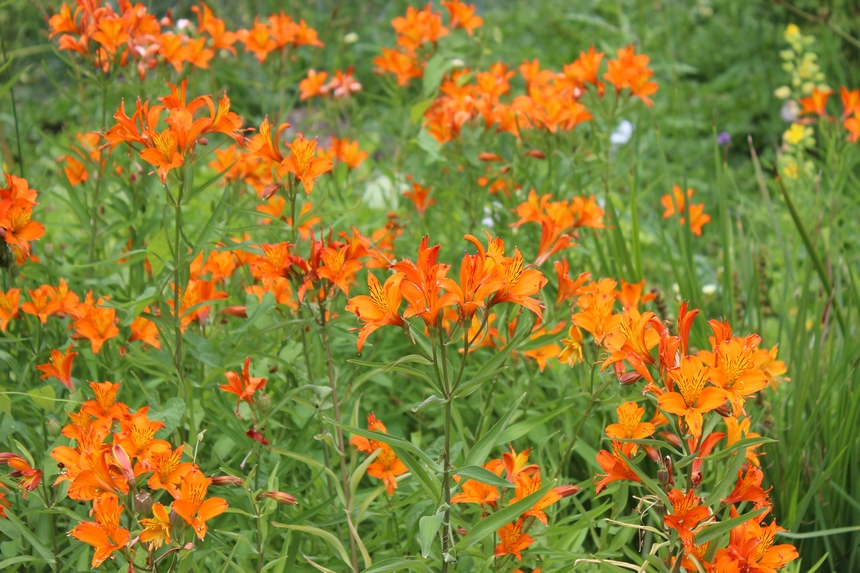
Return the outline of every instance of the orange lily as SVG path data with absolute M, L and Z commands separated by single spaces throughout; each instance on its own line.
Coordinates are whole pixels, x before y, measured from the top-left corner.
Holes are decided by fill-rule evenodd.
M 616 410 L 618 417 L 618 423 L 607 425 L 605 432 L 608 437 L 614 439 L 644 439 L 656 432 L 653 424 L 649 422 L 641 422 L 641 419 L 644 414 L 645 410 L 634 402 L 629 401 L 620 405 Z M 636 453 L 638 449 L 638 445 L 634 443 L 629 443 L 631 455 Z
M 596 460 L 606 474 L 603 474 L 601 479 L 595 483 L 596 488 L 595 492 L 597 496 L 611 482 L 622 480 L 628 480 L 641 483 L 641 480 L 630 468 L 627 461 L 620 454 L 625 451 L 626 444 L 612 441 L 613 454 L 603 449 L 597 455 Z
M 155 503 L 152 507 L 152 517 L 141 519 L 141 524 L 144 528 L 140 535 L 140 541 L 146 543 L 150 543 L 150 551 L 160 548 L 164 543 L 171 544 L 170 532 L 171 528 L 169 516 L 164 506 L 160 503 Z
M 254 395 L 256 391 L 265 387 L 267 382 L 267 378 L 261 378 L 251 377 L 249 373 L 249 369 L 251 361 L 251 357 L 246 357 L 241 376 L 235 372 L 225 372 L 225 376 L 228 380 L 228 384 L 218 385 L 222 391 L 237 395 L 237 400 L 236 415 L 239 416 L 239 405 L 243 401 L 250 405 L 254 405 Z
M 116 495 L 109 493 L 94 501 L 94 509 L 96 522 L 82 522 L 70 531 L 69 535 L 94 547 L 95 551 L 92 561 L 92 568 L 98 567 L 116 551 L 120 550 L 129 543 L 130 535 L 128 530 L 120 527 L 120 519 L 124 506 L 118 505 L 118 499 Z
M 668 527 L 676 530 L 684 545 L 686 551 L 691 551 L 693 547 L 693 530 L 703 521 L 710 517 L 711 513 L 709 508 L 701 505 L 698 497 L 694 495 L 695 490 L 691 488 L 686 494 L 675 488 L 667 494 L 672 506 L 672 513 L 664 516 L 664 524 Z
M 173 502 L 172 507 L 173 511 L 184 519 L 194 530 L 198 538 L 203 540 L 208 528 L 206 522 L 226 511 L 228 505 L 225 499 L 216 497 L 205 499 L 211 479 L 204 476 L 199 469 L 195 468 L 182 478 L 180 493 L 180 497 Z
M 683 418 L 689 431 L 697 442 L 701 436 L 703 423 L 703 414 L 716 409 L 724 404 L 727 398 L 726 392 L 719 388 L 705 386 L 711 371 L 697 356 L 686 356 L 681 359 L 680 366 L 669 371 L 669 375 L 678 388 L 678 391 L 667 392 L 659 397 L 658 404 L 661 409 Z
M 404 277 L 402 273 L 391 275 L 382 286 L 373 274 L 368 274 L 368 284 L 370 295 L 360 295 L 349 299 L 346 310 L 355 314 L 358 319 L 365 323 L 358 336 L 357 347 L 359 354 L 368 336 L 377 329 L 384 325 L 405 326 L 405 322 L 399 314 L 399 307 L 402 299 L 400 289 L 400 285 Z
M 73 387 L 73 383 L 71 377 L 71 372 L 74 358 L 79 354 L 71 351 L 75 344 L 71 344 L 66 351 L 65 354 L 59 350 L 52 350 L 50 360 L 48 363 L 37 365 L 36 369 L 43 372 L 41 379 L 55 378 L 61 381 L 70 391 Z
M 800 98 L 798 102 L 801 106 L 801 115 L 808 115 L 815 114 L 821 117 L 827 117 L 826 108 L 826 104 L 829 97 L 834 93 L 828 89 L 820 90 L 816 86 L 810 96 L 804 98 Z
M 522 532 L 524 520 L 521 517 L 518 521 L 507 524 L 497 531 L 501 542 L 495 547 L 494 554 L 497 557 L 502 557 L 506 555 L 514 555 L 518 560 L 522 560 L 521 551 L 530 546 L 535 541 L 532 537 Z
M 282 161 L 281 165 L 287 172 L 292 173 L 300 180 L 307 195 L 312 192 L 314 185 L 314 180 L 324 173 L 331 171 L 333 163 L 330 159 L 316 157 L 317 140 L 305 140 L 300 132 L 292 144 L 287 144 L 291 151 L 291 155 Z
M 5 333 L 9 323 L 12 319 L 20 316 L 18 312 L 19 308 L 19 303 L 20 289 L 11 289 L 6 292 L 0 291 L 0 330 Z

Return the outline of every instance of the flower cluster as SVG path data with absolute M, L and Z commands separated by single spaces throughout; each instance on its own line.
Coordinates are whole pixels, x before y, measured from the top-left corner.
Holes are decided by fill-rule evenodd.
M 774 523 L 763 525 L 763 520 L 772 507 L 768 494 L 762 487 L 763 474 L 754 448 L 762 442 L 745 447 L 737 444 L 743 439 L 759 438 L 758 434 L 750 431 L 750 418 L 744 407 L 745 401 L 777 380 L 785 371 L 784 363 L 776 360 L 776 351 L 758 348 L 762 339 L 754 334 L 743 337 L 733 336 L 730 323 L 713 320 L 709 323 L 713 332 L 709 350 L 693 351 L 688 340 L 698 310 L 689 310 L 684 302 L 679 309 L 676 336 L 651 312 L 640 313 L 634 305 L 609 319 L 617 326 L 602 339 L 602 347 L 610 353 L 602 367 L 624 362 L 633 367 L 634 373 L 618 375 L 623 384 L 632 384 L 641 379 L 648 381 L 642 392 L 656 408 L 649 422 L 641 422 L 646 408 L 631 400 L 618 407 L 618 422 L 606 427 L 606 435 L 612 444 L 612 451 L 600 450 L 596 460 L 605 473 L 594 482 L 598 494 L 614 481 L 630 481 L 643 484 L 645 471 L 638 456 L 641 441 L 657 434 L 665 443 L 666 450 L 690 456 L 691 462 L 674 459 L 686 472 L 686 488 L 675 488 L 675 468 L 671 454 L 662 458 L 655 440 L 648 440 L 643 447 L 650 458 L 661 465 L 659 480 L 661 491 L 652 493 L 665 496 L 669 503 L 662 521 L 666 530 L 677 532 L 682 550 L 671 560 L 680 559 L 679 565 L 687 571 L 698 571 L 702 565 L 708 571 L 724 573 L 741 570 L 759 572 L 774 571 L 798 556 L 792 545 L 773 545 L 774 533 L 781 530 Z M 740 457 L 741 466 L 734 489 L 719 500 L 697 491 L 714 470 L 705 469 L 705 463 L 714 464 L 709 457 L 722 442 L 725 451 Z M 728 545 L 722 548 L 696 542 L 696 534 L 719 521 L 717 515 L 723 508 L 737 518 L 745 501 L 754 505 L 746 520 L 733 528 Z M 715 431 L 715 424 L 706 420 L 718 413 L 724 421 L 725 432 Z M 656 431 L 660 426 L 668 426 L 668 431 Z M 609 294 L 608 281 L 602 293 Z
M 42 224 L 32 219 L 32 210 L 37 203 L 38 191 L 29 187 L 29 183 L 23 178 L 4 173 L 5 179 L 5 186 L 0 189 L 0 233 L 5 245 L 0 247 L 2 254 L 2 260 L 5 261 L 6 245 L 13 252 L 17 263 L 22 264 L 33 257 L 30 243 L 39 239 L 45 234 L 45 229 Z
M 687 225 L 684 214 L 688 212 L 690 219 L 690 228 L 693 234 L 700 237 L 702 234 L 702 227 L 711 220 L 710 216 L 704 213 L 704 204 L 694 204 L 691 202 L 686 206 L 684 193 L 678 185 L 674 185 L 671 194 L 667 194 L 661 197 L 661 203 L 664 208 L 663 218 L 667 219 L 678 214 L 678 219 L 681 226 Z M 688 188 L 686 198 L 691 199 L 694 193 L 694 189 Z
M 519 452 L 510 447 L 510 451 L 503 453 L 501 458 L 492 459 L 482 467 L 500 478 L 504 474 L 503 481 L 509 482 L 509 486 L 501 487 L 483 482 L 479 479 L 469 479 L 461 483 L 461 477 L 455 474 L 454 478 L 460 485 L 461 492 L 451 498 L 451 504 L 475 504 L 481 507 L 484 517 L 497 511 L 506 505 L 512 505 L 541 490 L 541 469 L 537 464 L 529 463 L 530 448 Z M 498 558 L 511 554 L 518 560 L 522 560 L 522 552 L 532 544 L 535 540 L 527 533 L 536 521 L 548 526 L 548 520 L 545 510 L 564 498 L 576 494 L 581 488 L 571 485 L 565 485 L 551 488 L 515 520 L 503 526 L 497 531 L 499 542 L 493 553 Z M 507 504 L 503 501 L 507 495 L 508 499 Z
M 480 308 L 488 321 L 490 310 L 497 304 L 511 302 L 531 311 L 540 319 L 542 315 L 543 304 L 533 297 L 544 287 L 547 281 L 542 272 L 524 267 L 522 253 L 515 247 L 513 256 L 505 256 L 505 245 L 501 238 L 488 236 L 487 248 L 474 236 L 466 234 L 466 239 L 476 247 L 477 253 L 464 255 L 461 265 L 459 282 L 447 276 L 450 265 L 438 262 L 439 244 L 429 248 L 429 237 L 425 237 L 419 246 L 416 262 L 404 259 L 390 267 L 395 272 L 381 285 L 373 274 L 368 275 L 369 295 L 360 295 L 349 299 L 346 309 L 364 323 L 358 337 L 357 347 L 360 352 L 368 335 L 386 324 L 408 328 L 407 318 L 420 317 L 428 329 L 437 329 L 445 308 L 454 306 L 457 310 L 457 321 L 462 324 L 470 324 Z M 409 305 L 401 316 L 399 308 L 404 297 Z
M 373 462 L 367 466 L 367 474 L 383 481 L 384 486 L 389 496 L 392 496 L 397 486 L 396 478 L 408 471 L 406 467 L 387 443 L 356 435 L 351 438 L 349 443 L 368 455 L 378 452 Z M 367 416 L 368 431 L 387 434 L 386 426 L 371 413 Z
M 184 19 L 174 20 L 169 14 L 161 19 L 149 13 L 144 5 L 120 1 L 117 9 L 101 0 L 90 1 L 76 0 L 74 5 L 63 3 L 59 12 L 49 18 L 50 37 L 59 36 L 59 49 L 75 53 L 108 74 L 112 66 L 134 66 L 140 78 L 163 63 L 172 65 L 179 74 L 186 63 L 195 68 L 208 69 L 210 61 L 220 52 L 236 53 L 234 44 L 238 41 L 262 63 L 271 51 L 305 45 L 322 46 L 315 31 L 302 20 L 295 22 L 282 12 L 269 18 L 266 25 L 256 20 L 252 30 L 227 31 L 224 21 L 216 17 L 205 3 L 192 7 L 198 18 L 197 26 Z

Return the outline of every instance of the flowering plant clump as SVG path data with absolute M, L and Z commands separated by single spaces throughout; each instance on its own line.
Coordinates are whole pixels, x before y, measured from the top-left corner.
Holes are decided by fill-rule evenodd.
M 23 39 L 36 28 L 48 43 L 25 45 L 3 32 L 0 111 L 0 517 L 0 570 L 141 572 L 244 571 L 561 573 L 574 570 L 673 573 L 773 573 L 856 566 L 856 423 L 856 224 L 857 141 L 860 137 L 860 92 L 828 54 L 842 52 L 786 19 L 764 19 L 750 42 L 769 33 L 790 47 L 779 54 L 787 85 L 754 91 L 781 98 L 786 130 L 772 128 L 778 114 L 729 84 L 764 62 L 748 56 L 712 61 L 686 39 L 686 28 L 709 38 L 722 11 L 656 5 L 632 18 L 625 3 L 568 13 L 544 0 L 527 9 L 457 0 L 381 7 L 362 2 L 291 6 L 273 11 L 215 0 L 165 7 L 119 0 L 75 0 L 11 7 Z M 852 28 L 831 15 L 790 7 L 853 46 Z M 749 139 L 749 155 L 738 150 L 742 130 L 774 145 Z M 39 68 L 20 65 L 34 53 L 46 59 Z M 723 118 L 727 101 L 740 120 Z M 846 78 L 837 92 L 827 78 Z M 737 18 L 721 30 L 747 25 Z

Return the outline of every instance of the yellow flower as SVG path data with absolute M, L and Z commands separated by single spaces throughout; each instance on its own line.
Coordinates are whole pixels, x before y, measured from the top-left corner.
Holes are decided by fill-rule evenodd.
M 785 132 L 783 137 L 788 143 L 792 145 L 796 145 L 800 143 L 804 138 L 807 135 L 805 126 L 797 123 L 793 123 L 789 129 Z
M 799 175 L 799 168 L 797 162 L 793 159 L 792 159 L 786 163 L 783 169 L 783 175 L 791 179 L 797 179 Z
M 786 39 L 789 39 L 796 36 L 800 36 L 800 30 L 798 26 L 792 23 L 788 25 L 786 29 L 784 34 Z

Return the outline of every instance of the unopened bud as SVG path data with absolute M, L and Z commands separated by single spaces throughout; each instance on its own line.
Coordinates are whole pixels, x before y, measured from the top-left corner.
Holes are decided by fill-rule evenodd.
M 263 200 L 267 200 L 271 198 L 277 191 L 281 185 L 276 183 L 277 184 L 272 184 L 266 187 L 263 192 L 261 197 Z
M 545 154 L 542 151 L 534 149 L 533 150 L 529 150 L 524 153 L 523 156 L 530 157 L 538 159 L 544 159 L 546 158 Z
M 732 417 L 732 410 L 730 404 L 724 404 L 719 407 L 715 410 L 720 416 L 726 418 Z
M 47 419 L 45 424 L 47 433 L 50 437 L 55 438 L 59 436 L 62 431 L 62 427 L 58 420 L 54 416 Z
M 247 318 L 247 312 L 245 306 L 229 306 L 220 310 L 218 314 L 226 315 L 241 318 Z
M 145 491 L 141 491 L 134 496 L 134 507 L 138 514 L 145 516 L 151 515 L 153 500 L 150 494 Z
M 280 503 L 288 505 L 297 505 L 298 501 L 291 495 L 284 492 L 274 491 L 266 491 L 260 495 L 268 499 L 272 499 Z
M 574 495 L 582 489 L 580 487 L 572 485 L 565 485 L 554 488 L 555 492 L 559 494 L 562 498 L 567 497 Z
M 172 531 L 178 531 L 186 525 L 185 519 L 174 511 L 172 509 L 169 515 L 169 520 L 170 526 Z
M 270 395 L 264 392 L 260 392 L 256 398 L 256 402 L 261 413 L 264 415 L 268 414 L 272 409 L 272 399 Z
M 196 441 L 198 442 L 198 443 L 203 441 L 204 439 L 206 430 L 201 430 L 197 435 Z
M 112 448 L 112 454 L 117 466 L 121 471 L 124 477 L 129 481 L 133 481 L 135 477 L 130 458 L 121 445 L 115 443 Z
M 264 436 L 264 435 L 250 428 L 246 433 L 248 437 L 264 445 L 269 445 L 268 440 Z
M 233 486 L 242 487 L 244 484 L 244 480 L 238 477 L 226 475 L 221 476 L 215 476 L 211 478 L 211 484 L 217 486 Z
M 199 139 L 198 137 L 198 143 L 201 145 L 208 145 L 208 139 L 204 137 L 200 137 Z
M 693 485 L 693 487 L 697 487 L 701 484 L 702 478 L 702 473 L 699 471 L 693 471 L 691 477 L 691 481 Z
M 636 371 L 632 371 L 626 373 L 619 378 L 619 383 L 623 385 L 631 385 L 637 382 L 643 378 L 640 373 Z
M 459 535 L 464 536 L 468 533 L 466 529 L 462 528 L 458 528 L 456 531 Z
M 665 489 L 669 482 L 670 476 L 669 471 L 664 468 L 659 469 L 657 474 L 658 480 L 661 486 Z

